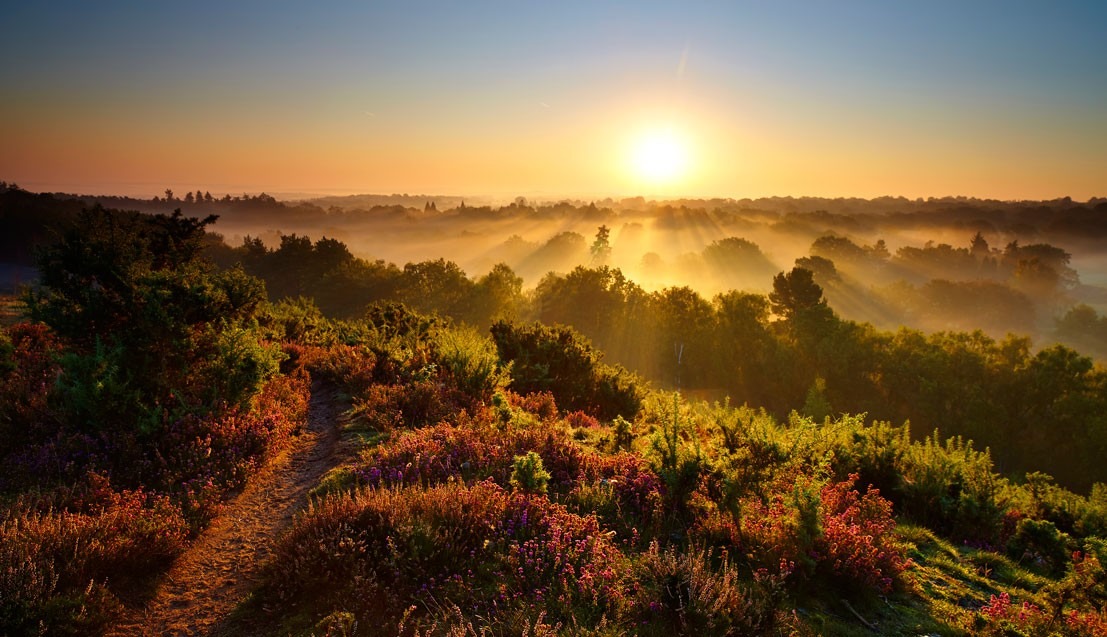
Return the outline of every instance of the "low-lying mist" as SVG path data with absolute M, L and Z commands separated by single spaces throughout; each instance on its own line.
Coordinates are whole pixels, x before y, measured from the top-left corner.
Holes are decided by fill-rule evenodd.
M 931 332 L 981 330 L 997 338 L 1009 333 L 1032 335 L 1041 344 L 1056 341 L 1089 343 L 1088 334 L 1074 334 L 1068 313 L 1086 305 L 1097 321 L 1107 308 L 1107 201 L 1000 202 L 960 198 L 917 200 L 887 197 L 874 200 L 799 198 L 685 200 L 658 202 L 635 198 L 621 200 L 530 202 L 521 197 L 506 206 L 475 205 L 457 197 L 363 195 L 284 203 L 267 196 L 209 198 L 199 192 L 194 196 L 148 200 L 93 197 L 107 206 L 162 213 L 179 207 L 187 215 L 219 214 L 216 229 L 230 247 L 242 246 L 248 238 L 275 250 L 288 235 L 339 240 L 356 258 L 398 265 L 446 259 L 475 281 L 503 263 L 522 280 L 523 290 L 532 290 L 551 273 L 565 274 L 578 266 L 615 268 L 647 292 L 688 286 L 707 300 L 730 289 L 767 294 L 775 274 L 798 266 L 811 270 L 833 309 L 843 317 L 886 329 L 907 326 Z M 1106 343 L 1088 352 L 1102 358 L 1107 352 Z

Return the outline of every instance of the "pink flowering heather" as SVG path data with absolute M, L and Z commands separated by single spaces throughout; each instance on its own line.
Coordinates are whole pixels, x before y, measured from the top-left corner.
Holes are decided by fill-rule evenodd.
M 267 594 L 286 603 L 303 605 L 324 614 L 338 608 L 354 610 L 367 625 L 399 620 L 399 613 L 415 602 L 422 608 L 457 605 L 460 609 L 488 616 L 524 607 L 544 608 L 552 617 L 566 617 L 585 609 L 599 614 L 617 604 L 622 593 L 617 574 L 621 557 L 593 516 L 579 516 L 541 496 L 510 492 L 489 481 L 467 486 L 455 483 L 428 488 L 376 489 L 324 500 L 299 519 L 279 547 L 268 580 Z

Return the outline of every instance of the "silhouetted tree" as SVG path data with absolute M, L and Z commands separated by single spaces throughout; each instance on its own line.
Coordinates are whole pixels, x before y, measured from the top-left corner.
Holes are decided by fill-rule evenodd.
M 713 370 L 711 340 L 714 330 L 714 313 L 711 305 L 689 286 L 667 288 L 651 295 L 651 304 L 657 325 L 659 357 L 665 380 L 673 379 L 677 387 L 681 387 L 686 383 L 702 386 Z
M 598 229 L 594 240 L 590 248 L 591 252 L 593 265 L 605 265 L 610 257 L 611 249 L 609 238 L 610 231 L 606 225 L 601 225 Z
M 481 328 L 489 326 L 493 320 L 515 320 L 520 317 L 523 299 L 522 292 L 523 281 L 507 264 L 499 263 L 492 268 L 489 273 L 478 279 L 475 286 L 473 304 L 473 322 Z
M 814 281 L 812 271 L 804 268 L 797 267 L 786 273 L 782 272 L 776 275 L 773 280 L 773 289 L 769 296 L 770 306 L 773 313 L 787 320 L 792 319 L 802 312 L 826 307 L 826 302 L 823 296 L 823 289 Z
M 702 258 L 710 273 L 724 289 L 740 289 L 763 285 L 764 280 L 776 270 L 775 266 L 768 260 L 755 243 L 740 237 L 728 237 L 711 243 L 703 249 Z
M 990 255 L 990 250 L 988 242 L 984 237 L 981 232 L 977 232 L 973 237 L 971 241 L 970 252 L 976 258 L 982 260 Z
M 799 257 L 795 261 L 796 267 L 811 271 L 815 281 L 824 286 L 832 282 L 840 282 L 840 277 L 834 263 L 830 260 L 820 256 Z

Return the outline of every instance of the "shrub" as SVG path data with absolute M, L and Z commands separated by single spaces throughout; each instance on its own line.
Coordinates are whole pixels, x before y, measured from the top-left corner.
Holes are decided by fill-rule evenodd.
M 528 493 L 545 494 L 550 475 L 543 466 L 541 456 L 531 451 L 524 455 L 514 457 L 513 470 L 510 482 L 511 486 L 517 490 Z
M 662 509 L 665 490 L 662 481 L 647 461 L 637 454 L 623 452 L 612 455 L 586 454 L 581 458 L 581 466 L 578 485 L 597 485 L 610 489 L 617 507 L 617 516 L 625 521 L 626 530 L 637 529 L 647 530 L 657 522 Z
M 214 216 L 201 220 L 182 216 L 148 215 L 95 208 L 81 212 L 79 225 L 66 231 L 60 240 L 42 251 L 38 258 L 42 286 L 27 293 L 26 301 L 32 317 L 49 325 L 70 349 L 60 363 L 63 369 L 59 403 L 74 428 L 136 428 L 145 435 L 179 415 L 179 406 L 217 408 L 220 401 L 244 402 L 272 368 L 273 353 L 258 347 L 256 334 L 240 332 L 250 323 L 265 294 L 263 283 L 238 269 L 217 271 L 200 257 L 206 226 L 216 221 Z M 228 376 L 223 366 L 231 362 L 236 372 Z
M 276 376 L 265 385 L 255 398 L 251 409 L 233 408 L 225 413 L 206 416 L 189 415 L 166 426 L 157 438 L 152 455 L 156 461 L 143 461 L 145 475 L 134 479 L 143 480 L 177 498 L 191 523 L 197 528 L 203 525 L 216 511 L 224 493 L 242 486 L 253 469 L 269 455 L 285 446 L 294 432 L 303 426 L 307 419 L 309 384 L 305 376 Z
M 468 399 L 467 403 L 483 403 L 491 399 L 492 395 L 507 384 L 510 379 L 508 371 L 501 368 L 494 344 L 487 338 L 468 328 L 440 329 L 431 342 L 435 358 L 444 371 L 446 379 Z
M 542 420 L 549 420 L 557 417 L 558 409 L 553 394 L 549 392 L 533 392 L 522 395 L 507 391 L 503 393 L 510 404 L 529 413 Z
M 699 634 L 712 635 L 744 635 L 769 633 L 776 619 L 776 607 L 780 600 L 779 580 L 770 581 L 767 572 L 759 573 L 753 582 L 741 580 L 737 570 L 724 555 L 716 567 L 712 567 L 713 557 L 711 551 L 694 549 L 679 554 L 672 546 L 662 551 L 655 540 L 635 564 L 635 578 L 639 585 L 634 605 L 636 622 L 642 635 Z
M 541 456 L 544 469 L 549 475 L 549 486 L 563 490 L 574 482 L 580 470 L 581 453 L 578 447 L 567 439 L 562 431 L 543 426 L 503 431 L 495 424 L 475 422 L 456 424 L 444 423 L 405 433 L 382 446 L 371 450 L 364 455 L 356 470 L 367 485 L 436 485 L 455 479 L 466 481 L 492 479 L 505 488 L 510 484 L 515 456 L 536 452 Z
M 879 491 L 871 488 L 862 496 L 852 487 L 858 476 L 852 475 L 849 480 L 829 484 L 822 489 L 820 501 L 823 518 L 823 535 L 817 543 L 823 563 L 834 576 L 865 587 L 890 591 L 895 580 L 908 565 L 902 548 L 896 545 L 893 532 L 895 528 L 891 503 L 879 495 Z
M 562 408 L 583 411 L 606 421 L 620 415 L 632 419 L 641 408 L 642 398 L 636 381 L 624 370 L 602 364 L 598 353 L 578 334 L 569 327 L 552 328 L 537 324 L 528 327 L 518 326 L 501 321 L 492 326 L 491 333 L 501 360 L 511 363 L 511 385 L 513 390 L 522 394 L 547 391 L 552 393 Z
M 52 428 L 53 418 L 49 408 L 48 399 L 60 371 L 56 361 L 60 346 L 51 331 L 44 326 L 22 323 L 0 331 L 3 335 L 4 351 L 0 360 L 0 436 L 6 449 L 12 450 L 17 449 L 31 440 L 39 438 Z
M 1107 573 L 1102 560 L 1107 559 L 1107 541 L 1099 539 L 1091 539 L 1086 542 L 1085 550 L 1074 552 L 1066 574 L 1061 580 L 1049 584 L 1043 589 L 1042 594 L 1053 621 L 1057 621 L 1067 612 L 1071 619 L 1080 612 L 1093 611 L 1087 615 L 1080 615 L 1092 623 L 1097 617 L 1102 622 L 1105 618 L 1102 612 L 1103 600 L 1107 595 Z M 1101 610 L 1098 616 L 1093 612 L 1097 609 Z M 1101 628 L 1107 628 L 1105 623 Z
M 99 497 L 86 501 L 80 512 L 67 510 L 40 512 L 23 509 L 8 510 L 0 522 L 0 634 L 32 634 L 44 630 L 50 634 L 98 632 L 118 607 L 118 595 L 130 592 L 156 572 L 183 549 L 189 530 L 180 511 L 164 497 L 149 494 L 141 490 L 115 492 L 102 480 Z
M 744 500 L 740 536 L 752 545 L 756 563 L 769 567 L 781 560 L 797 564 L 800 574 L 809 578 L 826 579 L 840 586 L 888 592 L 908 564 L 903 548 L 895 542 L 891 504 L 871 488 L 862 496 L 853 487 L 856 476 L 840 482 L 822 482 L 802 474 L 793 478 L 790 488 L 786 480 L 779 484 L 776 493 L 765 503 L 755 499 Z
M 287 361 L 282 364 L 281 372 L 290 373 L 297 369 L 306 369 L 314 379 L 337 384 L 348 395 L 355 396 L 362 395 L 374 384 L 375 356 L 364 346 L 339 343 L 324 345 L 307 344 L 300 342 L 285 342 L 282 347 Z
M 943 446 L 936 431 L 920 443 L 911 445 L 903 460 L 901 508 L 904 514 L 912 520 L 959 540 L 965 539 L 992 542 L 998 534 L 1005 508 L 1000 498 L 1003 482 L 993 471 L 990 453 L 974 451 L 971 441 L 966 443 L 959 437 L 949 438 Z
M 276 374 L 285 355 L 277 344 L 262 343 L 255 332 L 239 327 L 228 327 L 219 332 L 214 338 L 214 352 L 207 362 L 208 368 L 204 375 L 210 379 L 207 389 L 209 404 L 225 403 L 232 405 L 245 406 L 261 389 L 267 380 Z
M 706 461 L 698 445 L 691 450 L 684 440 L 685 426 L 681 419 L 682 407 L 679 394 L 673 394 L 671 413 L 662 418 L 660 428 L 651 439 L 651 447 L 655 460 L 655 470 L 666 485 L 666 502 L 670 511 L 678 515 L 685 514 L 688 499 L 699 483 L 700 476 L 705 468 Z
M 1030 565 L 1055 575 L 1062 574 L 1070 556 L 1069 539 L 1067 535 L 1059 531 L 1051 521 L 1024 518 L 1018 521 L 1015 532 L 1007 543 L 1007 553 L 1022 564 L 1026 560 Z
M 612 437 L 613 451 L 630 451 L 633 441 L 633 434 L 630 422 L 618 415 L 613 422 L 612 427 Z
M 1015 603 L 1008 592 L 1002 592 L 998 595 L 990 595 L 989 602 L 980 609 L 980 615 L 984 628 L 979 634 L 986 635 L 1055 635 L 1060 634 L 1073 637 L 1107 637 L 1107 612 L 1095 609 L 1082 611 L 1072 610 L 1063 613 L 1059 610 L 1054 616 L 1037 605 L 1025 600 L 1020 603 Z
M 437 383 L 431 380 L 421 380 L 402 385 L 373 385 L 360 396 L 354 399 L 350 412 L 352 419 L 366 427 L 383 432 L 388 432 L 401 427 L 416 428 L 436 424 L 449 416 L 456 410 L 448 396 L 444 396 Z
M 570 618 L 582 625 L 593 623 L 620 603 L 621 589 L 616 574 L 620 558 L 593 516 L 578 516 L 540 496 L 518 492 L 512 494 L 489 482 L 466 486 L 455 483 L 425 489 L 370 489 L 349 497 L 324 498 L 300 518 L 278 546 L 267 575 L 266 597 L 323 617 L 333 610 L 351 610 L 363 626 L 395 625 L 412 604 L 436 609 L 453 603 L 472 616 L 497 617 L 520 608 L 539 608 L 556 620 Z M 420 623 L 420 618 L 407 615 L 406 622 Z
M 590 429 L 598 429 L 600 425 L 599 421 L 595 418 L 582 411 L 577 410 L 566 415 L 566 420 L 569 426 L 577 429 L 581 428 Z

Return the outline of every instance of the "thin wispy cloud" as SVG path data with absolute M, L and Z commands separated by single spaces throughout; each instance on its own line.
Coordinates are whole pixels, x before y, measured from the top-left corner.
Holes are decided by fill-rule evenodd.
M 681 54 L 677 68 L 677 77 L 681 79 L 684 75 L 686 69 L 689 53 L 690 45 L 686 45 Z

